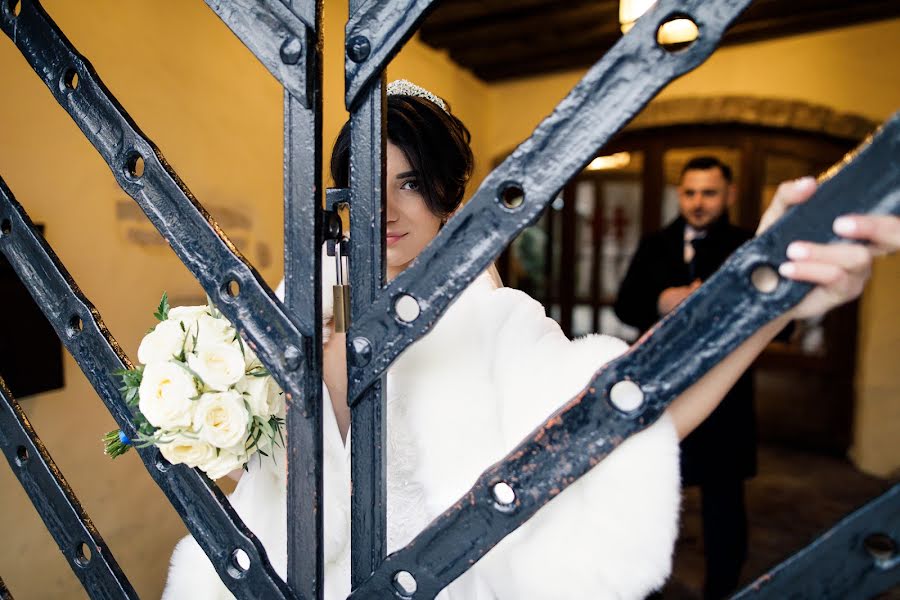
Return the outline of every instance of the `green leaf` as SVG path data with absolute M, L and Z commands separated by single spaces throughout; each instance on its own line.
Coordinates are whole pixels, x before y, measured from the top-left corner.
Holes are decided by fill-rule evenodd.
M 167 296 L 167 292 L 163 292 L 163 294 L 160 303 L 154 316 L 157 320 L 162 321 L 166 320 L 168 318 L 168 314 L 170 307 Z

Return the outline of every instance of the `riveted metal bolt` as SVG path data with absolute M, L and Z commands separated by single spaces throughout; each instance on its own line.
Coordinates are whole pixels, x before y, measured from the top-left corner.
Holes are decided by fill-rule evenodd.
M 302 356 L 300 351 L 295 345 L 288 345 L 284 352 L 284 361 L 286 369 L 290 371 L 296 370 L 300 365 Z
M 363 62 L 368 58 L 371 51 L 371 46 L 369 40 L 364 36 L 357 35 L 352 37 L 348 40 L 346 49 L 348 57 L 354 62 L 359 63 Z
M 303 54 L 303 49 L 301 41 L 297 37 L 289 36 L 283 43 L 280 49 L 280 56 L 283 62 L 288 65 L 294 65 L 298 63 Z
M 372 350 L 371 343 L 365 337 L 357 337 L 352 340 L 352 350 L 351 361 L 355 366 L 360 367 L 367 365 L 371 361 L 372 355 Z

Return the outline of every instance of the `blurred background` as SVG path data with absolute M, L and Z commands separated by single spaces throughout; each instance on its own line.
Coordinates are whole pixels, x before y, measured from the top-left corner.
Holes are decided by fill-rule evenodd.
M 633 340 L 636 331 L 619 322 L 611 309 L 621 279 L 641 236 L 668 223 L 678 212 L 676 187 L 684 163 L 697 154 L 713 155 L 733 166 L 737 193 L 731 220 L 752 230 L 779 182 L 826 169 L 900 107 L 900 5 L 892 1 L 825 2 L 757 0 L 726 36 L 722 47 L 703 65 L 669 85 L 559 195 L 536 224 L 521 234 L 497 262 L 504 282 L 536 296 L 571 337 L 599 331 Z M 282 89 L 202 1 L 44 0 L 44 7 L 202 204 L 273 288 L 282 273 Z M 760 474 L 749 487 L 750 557 L 743 579 L 749 580 L 812 539 L 816 533 L 900 477 L 900 314 L 900 255 L 879 260 L 863 299 L 818 321 L 799 323 L 790 339 L 773 343 L 757 363 L 756 398 L 760 442 Z M 204 293 L 130 197 L 118 187 L 107 166 L 5 35 L 0 43 L 0 173 L 129 356 L 133 357 L 164 289 L 173 305 L 205 303 Z M 387 79 L 408 78 L 446 99 L 472 132 L 476 167 L 470 190 L 521 142 L 621 35 L 619 1 L 445 0 L 390 65 Z M 112 462 L 103 455 L 99 437 L 115 424 L 76 365 L 35 310 L 8 264 L 0 260 L 0 374 L 9 382 L 36 429 L 141 597 L 159 597 L 172 546 L 186 529 L 133 454 Z M 16 598 L 78 598 L 85 594 L 10 471 L 0 466 L 0 575 Z M 346 3 L 325 2 L 324 161 L 343 121 L 343 43 Z M 696 498 L 687 494 L 683 534 L 667 596 L 696 597 L 702 582 Z

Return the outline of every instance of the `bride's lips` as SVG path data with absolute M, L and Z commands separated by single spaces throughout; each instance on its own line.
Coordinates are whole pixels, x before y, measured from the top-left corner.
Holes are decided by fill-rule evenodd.
M 406 233 L 400 234 L 394 233 L 390 233 L 386 235 L 386 245 L 390 246 L 396 243 L 401 239 L 407 235 Z

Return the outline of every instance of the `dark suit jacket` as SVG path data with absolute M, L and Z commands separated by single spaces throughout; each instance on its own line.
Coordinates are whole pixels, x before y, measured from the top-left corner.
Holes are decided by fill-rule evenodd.
M 687 285 L 695 278 L 708 279 L 735 249 L 752 237 L 750 233 L 729 223 L 726 215 L 710 227 L 705 238 L 694 240 L 695 256 L 691 270 L 683 261 L 683 240 L 685 221 L 680 217 L 664 229 L 646 237 L 641 241 L 620 288 L 614 310 L 620 320 L 645 332 L 661 318 L 656 309 L 659 296 L 665 288 Z M 752 373 L 748 371 L 739 380 L 710 417 L 682 442 L 682 479 L 687 486 L 718 478 L 747 478 L 756 474 L 756 430 L 753 403 Z

